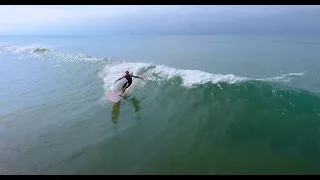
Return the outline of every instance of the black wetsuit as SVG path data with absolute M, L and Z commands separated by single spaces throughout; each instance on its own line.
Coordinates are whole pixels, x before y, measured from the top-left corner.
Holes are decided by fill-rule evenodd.
M 132 83 L 132 76 L 130 75 L 125 75 L 125 77 L 127 80 L 128 81 L 124 84 L 122 88 L 128 88 Z

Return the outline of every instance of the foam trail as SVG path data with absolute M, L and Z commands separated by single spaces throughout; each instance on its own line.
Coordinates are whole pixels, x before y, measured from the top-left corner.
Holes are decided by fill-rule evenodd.
M 58 62 L 72 62 L 87 61 L 85 62 L 94 61 L 105 61 L 106 59 L 107 58 L 92 57 L 85 54 L 78 54 L 63 52 L 55 51 L 57 50 L 42 47 L 33 45 L 29 46 L 17 46 L 3 45 L 5 46 L 0 46 L 0 52 L 10 52 L 17 55 L 23 55 L 24 57 L 37 58 L 45 60 L 54 60 Z M 109 59 L 106 60 L 110 61 Z
M 269 81 L 274 81 L 278 82 L 281 81 L 286 82 L 290 82 L 292 76 L 303 76 L 306 72 L 305 70 L 304 72 L 296 73 L 290 73 L 284 74 L 280 76 L 269 78 L 258 79 L 256 80 Z

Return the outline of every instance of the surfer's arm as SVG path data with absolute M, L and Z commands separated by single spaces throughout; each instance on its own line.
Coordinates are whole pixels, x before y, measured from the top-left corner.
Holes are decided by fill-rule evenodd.
M 132 77 L 143 79 L 142 77 L 132 75 Z
M 120 80 L 124 78 L 126 76 L 124 76 L 115 81 L 115 83 Z

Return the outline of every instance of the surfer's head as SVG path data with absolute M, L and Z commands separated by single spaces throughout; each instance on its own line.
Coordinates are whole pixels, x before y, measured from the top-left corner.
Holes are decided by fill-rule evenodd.
M 130 71 L 125 71 L 125 75 L 126 73 L 128 76 L 129 72 Z

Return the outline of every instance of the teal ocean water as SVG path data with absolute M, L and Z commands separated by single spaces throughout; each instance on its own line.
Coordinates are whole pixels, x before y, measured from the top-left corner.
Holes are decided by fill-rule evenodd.
M 320 37 L 266 36 L 167 36 L 104 36 L 1 36 L 0 41 L 0 165 L 0 174 L 320 174 Z M 121 103 L 114 105 L 106 99 L 107 93 L 120 89 L 125 80 L 114 83 L 127 70 L 145 80 L 135 79 Z

